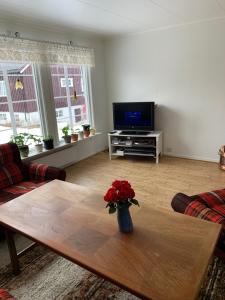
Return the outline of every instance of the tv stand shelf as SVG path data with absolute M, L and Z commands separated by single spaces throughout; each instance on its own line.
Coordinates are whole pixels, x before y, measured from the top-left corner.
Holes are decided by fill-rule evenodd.
M 108 134 L 109 153 L 110 161 L 112 158 L 112 156 L 140 156 L 151 157 L 155 158 L 157 164 L 159 161 L 159 157 L 162 153 L 162 131 L 142 132 L 115 131 Z

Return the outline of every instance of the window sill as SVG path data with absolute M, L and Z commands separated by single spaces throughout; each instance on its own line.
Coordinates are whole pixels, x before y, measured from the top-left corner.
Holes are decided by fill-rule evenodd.
M 65 142 L 61 141 L 52 149 L 50 150 L 45 150 L 44 148 L 42 152 L 37 152 L 35 148 L 30 149 L 28 157 L 22 158 L 22 161 L 27 162 L 43 157 L 50 155 L 68 148 L 76 146 L 79 144 L 84 143 L 88 140 L 92 139 L 101 134 L 102 133 L 96 133 L 96 134 L 80 140 L 66 144 Z

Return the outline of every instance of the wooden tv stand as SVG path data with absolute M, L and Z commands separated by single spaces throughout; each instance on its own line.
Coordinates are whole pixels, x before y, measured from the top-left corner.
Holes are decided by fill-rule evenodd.
M 162 153 L 162 131 L 142 132 L 138 132 L 134 134 L 134 132 L 129 133 L 121 131 L 113 131 L 115 132 L 108 133 L 108 137 L 109 155 L 111 161 L 112 156 L 142 156 L 151 157 L 155 158 L 157 164 L 159 161 L 159 157 Z

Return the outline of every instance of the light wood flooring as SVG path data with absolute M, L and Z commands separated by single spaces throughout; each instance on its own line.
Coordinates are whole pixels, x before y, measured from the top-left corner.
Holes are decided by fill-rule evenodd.
M 94 187 L 100 190 L 104 193 L 115 179 L 126 179 L 131 183 L 136 193 L 136 198 L 140 203 L 144 202 L 150 206 L 162 208 L 171 209 L 170 203 L 172 198 L 176 193 L 181 192 L 191 195 L 206 191 L 209 191 L 214 189 L 225 188 L 225 172 L 219 169 L 217 163 L 206 162 L 162 156 L 158 165 L 152 160 L 144 158 L 115 158 L 110 161 L 107 152 L 102 152 L 98 154 L 82 161 L 66 169 L 67 175 L 67 181 L 83 185 L 89 187 Z
M 66 168 L 67 176 L 67 181 L 83 185 L 87 187 L 93 187 L 98 189 L 104 194 L 111 184 L 114 179 L 127 179 L 132 185 L 136 193 L 136 199 L 139 199 L 140 205 L 143 203 L 147 204 L 151 207 L 156 207 L 160 208 L 171 209 L 170 203 L 173 196 L 178 192 L 182 192 L 191 195 L 206 191 L 209 191 L 214 189 L 225 188 L 225 172 L 218 169 L 218 164 L 214 163 L 191 160 L 168 157 L 162 157 L 158 166 L 151 160 L 144 158 L 115 158 L 110 161 L 107 152 L 102 152 L 96 155 L 79 162 L 70 167 Z M 0 266 L 9 262 L 7 247 L 5 243 L 0 243 Z M 18 249 L 22 249 L 29 242 L 25 239 L 18 235 L 17 240 Z M 102 200 L 102 205 L 106 204 Z

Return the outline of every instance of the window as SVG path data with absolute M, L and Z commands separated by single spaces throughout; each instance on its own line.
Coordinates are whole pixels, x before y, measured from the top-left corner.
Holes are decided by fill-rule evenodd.
M 77 66 L 51 65 L 51 73 L 53 92 L 57 121 L 58 131 L 59 137 L 63 136 L 62 135 L 62 128 L 68 125 L 72 128 L 77 127 L 81 125 L 86 123 L 90 123 L 90 119 L 89 98 L 87 90 L 87 67 Z M 62 111 L 62 115 L 60 117 L 59 113 L 60 109 Z
M 75 109 L 74 110 L 75 123 L 78 123 L 85 119 L 86 119 L 86 111 L 84 106 L 79 106 L 81 107 L 78 107 Z
M 66 78 L 61 78 L 61 87 L 66 87 Z M 68 84 L 68 86 L 71 87 L 73 87 L 73 78 L 68 78 L 68 82 L 67 80 Z
M 42 135 L 42 132 L 40 124 L 40 117 L 37 98 L 35 78 L 34 76 L 33 67 L 31 64 L 13 63 L 0 63 L 0 115 L 7 115 L 0 117 L 0 143 L 4 143 L 10 140 L 11 135 L 23 132 L 28 132 L 37 135 Z
M 15 114 L 14 117 L 15 117 L 15 121 L 18 122 L 20 121 L 20 115 L 19 114 Z
M 56 117 L 58 118 L 63 116 L 63 110 L 60 110 L 56 111 Z
M 5 81 L 3 80 L 1 80 L 0 83 L 0 97 L 6 97 L 7 96 L 6 89 Z
M 5 113 L 0 113 L 0 121 L 6 121 L 7 119 L 7 114 Z

